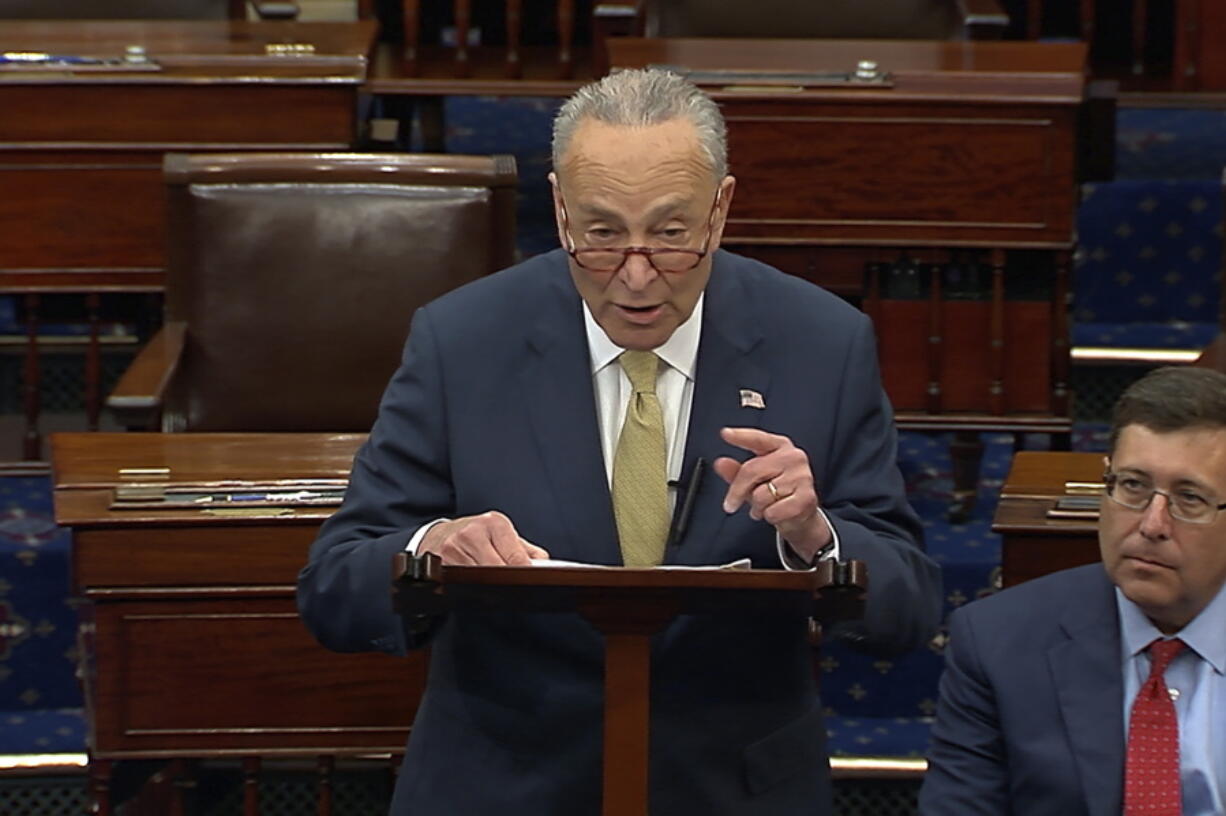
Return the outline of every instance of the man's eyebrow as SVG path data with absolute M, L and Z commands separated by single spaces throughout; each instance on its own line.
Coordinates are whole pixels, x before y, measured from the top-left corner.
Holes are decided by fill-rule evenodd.
M 1214 488 L 1210 485 L 1202 481 L 1192 477 L 1177 477 L 1173 482 L 1173 487 L 1186 487 L 1191 486 L 1207 492 L 1214 492 Z M 1139 468 L 1131 467 L 1123 467 L 1115 471 L 1117 476 L 1124 475 L 1142 477 L 1151 482 L 1155 481 L 1149 472 Z

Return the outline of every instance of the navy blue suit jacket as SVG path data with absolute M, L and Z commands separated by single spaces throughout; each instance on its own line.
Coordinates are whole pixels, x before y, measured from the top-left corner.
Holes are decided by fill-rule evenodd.
M 1122 806 L 1124 756 L 1123 685 L 1118 613 L 1113 586 L 1101 564 L 1093 564 L 1038 578 L 966 606 L 952 615 L 936 722 L 933 729 L 928 771 L 919 797 L 922 816 L 991 814 L 995 816 L 1119 816 Z
M 556 558 L 615 566 L 621 559 L 600 441 L 581 301 L 569 276 L 565 254 L 557 250 L 458 289 L 416 313 L 401 367 L 389 385 L 369 442 L 358 452 L 344 506 L 324 525 L 299 580 L 299 608 L 320 642 L 337 650 L 398 649 L 406 645 L 388 599 L 392 557 L 424 521 L 501 510 L 523 535 Z M 892 414 L 880 385 L 871 325 L 861 313 L 817 287 L 750 260 L 718 251 L 708 286 L 683 474 L 698 457 L 747 456 L 718 437 L 723 426 L 755 426 L 788 436 L 808 453 L 823 504 L 840 534 L 844 557 L 867 561 L 871 585 L 866 617 L 847 630 L 847 638 L 883 648 L 911 649 L 929 638 L 939 617 L 939 572 L 918 546 L 920 532 L 896 467 Z M 430 675 L 394 797 L 393 814 L 456 816 L 491 813 L 572 816 L 599 813 L 603 656 L 601 637 L 577 616 L 463 612 L 450 615 L 431 641 Z M 732 615 L 679 619 L 653 640 L 651 776 L 652 812 L 785 816 L 828 812 L 829 784 L 822 714 L 803 622 Z M 666 553 L 666 564 L 712 564 L 749 556 L 757 568 L 779 568 L 773 528 L 720 508 L 726 485 L 711 473 L 704 481 L 686 536 Z M 766 409 L 741 406 L 743 387 L 763 394 Z

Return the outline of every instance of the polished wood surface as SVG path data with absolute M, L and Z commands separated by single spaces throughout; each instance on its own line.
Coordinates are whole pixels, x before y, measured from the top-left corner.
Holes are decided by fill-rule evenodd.
M 1002 579 L 1006 587 L 1059 570 L 1099 561 L 1096 518 L 1053 518 L 1048 515 L 1059 499 L 1067 494 L 1066 482 L 1099 483 L 1105 467 L 1102 453 L 1045 452 L 1023 451 L 1015 455 L 1003 488 L 991 529 L 1002 536 Z
M 380 654 L 340 655 L 319 647 L 298 618 L 294 596 L 295 583 L 319 524 L 333 509 L 326 507 L 244 509 L 231 514 L 203 509 L 113 510 L 114 486 L 136 484 L 213 484 L 235 480 L 258 482 L 345 478 L 363 434 L 53 434 L 51 441 L 57 522 L 73 529 L 73 588 L 84 599 L 81 634 L 86 666 L 84 678 L 92 757 L 103 760 L 127 757 L 287 756 L 402 751 L 424 682 L 425 654 L 397 658 Z

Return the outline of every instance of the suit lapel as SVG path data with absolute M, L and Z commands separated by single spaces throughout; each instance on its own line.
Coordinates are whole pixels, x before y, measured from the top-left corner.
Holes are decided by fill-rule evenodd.
M 550 552 L 555 557 L 609 565 L 622 564 L 597 423 L 590 359 L 583 322 L 581 302 L 563 269 L 560 280 L 565 286 L 550 293 L 565 301 L 559 310 L 545 309 L 544 314 L 564 314 L 567 318 L 539 324 L 531 334 L 532 362 L 524 373 L 522 386 L 539 452 L 568 542 L 573 542 L 574 552 Z
M 721 505 L 728 485 L 710 468 L 716 457 L 727 456 L 744 459 L 746 453 L 724 443 L 718 433 L 725 426 L 760 427 L 764 410 L 742 406 L 741 389 L 752 391 L 768 400 L 769 371 L 756 360 L 753 353 L 762 337 L 752 299 L 735 272 L 733 258 L 722 252 L 716 254 L 704 301 L 703 323 L 696 368 L 694 392 L 682 470 L 683 486 L 676 505 L 675 515 L 681 511 L 684 495 L 684 484 L 691 476 L 696 460 L 700 457 L 705 460 L 706 470 L 685 535 L 666 553 L 665 562 L 699 564 L 723 558 L 717 540 L 726 516 Z
M 1069 638 L 1049 650 L 1047 657 L 1054 680 L 1067 735 L 1083 787 L 1088 813 L 1100 816 L 1119 813 L 1122 803 L 1124 740 L 1122 721 L 1123 692 L 1118 615 L 1111 583 L 1100 569 L 1093 577 L 1093 587 L 1087 590 L 1084 604 L 1066 613 L 1060 625 Z

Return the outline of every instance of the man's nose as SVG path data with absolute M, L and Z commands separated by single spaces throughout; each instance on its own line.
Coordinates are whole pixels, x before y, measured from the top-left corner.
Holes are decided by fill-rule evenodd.
M 626 287 L 632 291 L 640 291 L 646 288 L 659 274 L 651 264 L 647 257 L 641 253 L 635 252 L 629 254 L 626 258 L 620 273 Z
M 1168 538 L 1171 532 L 1172 520 L 1169 511 L 1169 499 L 1165 494 L 1155 492 L 1149 504 L 1142 513 L 1140 532 L 1148 538 Z

